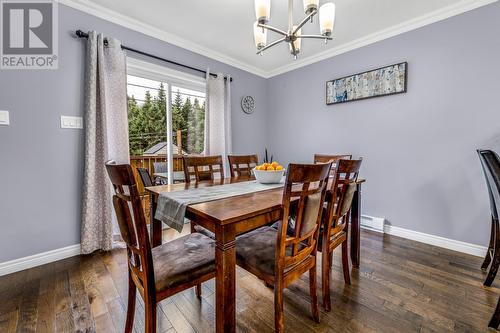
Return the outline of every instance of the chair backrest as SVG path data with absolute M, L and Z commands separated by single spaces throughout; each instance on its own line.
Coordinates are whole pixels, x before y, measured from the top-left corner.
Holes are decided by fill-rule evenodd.
M 190 183 L 193 179 L 195 182 L 211 180 L 215 179 L 215 175 L 219 173 L 221 179 L 224 178 L 223 161 L 222 156 L 218 155 L 219 156 L 183 156 L 183 160 L 185 179 L 186 183 Z
M 346 228 L 348 219 L 345 217 L 351 208 L 357 184 L 356 183 L 361 165 L 362 161 L 362 157 L 358 160 L 350 160 L 342 159 L 338 160 L 337 165 L 333 168 L 334 172 L 334 175 L 330 185 L 331 198 L 327 202 L 325 221 L 325 228 L 324 232 L 329 236 L 333 236 L 342 231 Z
M 339 160 L 341 159 L 345 159 L 349 160 L 352 159 L 352 155 L 348 154 L 335 155 L 323 154 L 314 154 L 314 163 L 326 163 L 331 161 L 331 162 L 335 163 Z
M 137 168 L 140 178 L 143 184 L 143 187 L 148 187 L 153 186 L 153 182 L 150 175 L 148 170 L 144 168 Z
M 500 207 L 500 159 L 498 155 L 493 151 L 489 150 L 477 150 L 481 162 L 487 185 L 489 194 L 490 202 L 490 207 L 492 216 L 496 219 L 500 216 L 500 212 L 498 210 Z
M 121 165 L 112 164 L 108 162 L 106 166 L 107 171 L 115 192 L 113 199 L 113 203 L 116 214 L 121 235 L 127 246 L 128 267 L 133 280 L 135 284 L 142 294 L 154 292 L 155 284 L 151 249 L 146 226 L 146 222 L 140 196 L 131 166 L 127 164 Z
M 277 244 L 275 257 L 277 262 L 278 271 L 282 271 L 299 263 L 310 255 L 316 255 L 317 243 L 321 221 L 323 203 L 325 198 L 331 162 L 323 164 L 290 164 L 287 171 L 286 180 L 283 197 L 283 214 L 282 219 L 279 223 Z M 288 226 L 293 209 L 294 220 L 293 235 L 287 235 Z
M 352 159 L 352 155 L 348 154 L 340 154 L 336 155 L 326 154 L 314 154 L 314 163 L 323 163 L 332 162 L 331 176 L 332 175 L 333 176 L 336 163 L 341 159 L 346 159 L 348 160 Z
M 167 163 L 165 162 L 153 162 L 153 165 L 154 173 L 164 173 L 168 172 Z
M 241 156 L 233 155 L 228 155 L 229 165 L 230 169 L 230 173 L 232 177 L 243 176 L 251 176 L 251 171 L 254 167 L 258 165 L 258 155 L 239 155 Z

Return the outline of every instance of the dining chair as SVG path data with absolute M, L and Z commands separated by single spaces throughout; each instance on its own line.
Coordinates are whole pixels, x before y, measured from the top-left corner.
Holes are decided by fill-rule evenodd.
M 221 179 L 224 178 L 223 160 L 221 155 L 215 156 L 183 156 L 183 162 L 185 178 L 186 183 L 190 183 L 193 179 L 196 183 L 200 181 L 214 180 L 217 173 L 219 173 Z
M 500 229 L 499 225 L 500 207 L 500 158 L 494 151 L 488 150 L 477 150 L 482 166 L 485 177 L 489 195 L 491 216 L 491 229 L 489 246 L 484 260 L 481 269 L 486 270 L 491 263 L 490 269 L 484 282 L 484 286 L 491 286 L 494 280 L 500 265 Z
M 148 187 L 153 186 L 153 182 L 150 175 L 148 170 L 144 168 L 137 168 L 138 173 L 142 182 L 142 184 L 144 188 Z
M 258 165 L 258 155 L 228 155 L 228 159 L 229 163 L 231 177 L 246 176 L 250 177 L 252 174 L 252 169 Z
M 190 234 L 161 245 L 152 249 L 150 243 L 140 197 L 132 169 L 128 164 L 118 165 L 107 162 L 106 167 L 109 177 L 114 188 L 113 203 L 116 214 L 121 235 L 126 244 L 127 249 L 128 275 L 128 299 L 125 332 L 132 332 L 134 318 L 136 294 L 138 289 L 145 305 L 145 332 L 156 332 L 156 315 L 157 303 L 168 297 L 184 290 L 195 286 L 197 296 L 201 297 L 201 283 L 215 277 L 215 241 L 199 233 Z
M 322 254 L 322 283 L 323 305 L 326 311 L 331 311 L 330 283 L 332 264 L 333 252 L 340 244 L 342 247 L 342 264 L 345 284 L 350 284 L 348 241 L 348 228 L 350 212 L 356 188 L 356 183 L 362 159 L 354 160 L 339 159 L 336 164 L 332 169 L 334 173 L 330 184 L 331 189 L 326 200 L 326 208 L 324 205 L 323 221 L 318 243 L 318 249 Z
M 488 327 L 495 328 L 493 329 L 498 330 L 498 328 L 500 325 L 500 297 L 499 297 L 496 308 L 489 322 Z
M 317 286 L 316 271 L 316 262 L 317 244 L 322 212 L 322 205 L 324 201 L 331 163 L 326 164 L 290 164 L 287 171 L 286 180 L 283 192 L 282 211 L 282 218 L 277 229 L 270 227 L 262 227 L 238 237 L 236 241 L 236 256 L 238 265 L 252 273 L 265 282 L 269 286 L 274 286 L 275 324 L 275 332 L 284 332 L 283 293 L 283 289 L 309 271 L 310 293 L 312 314 L 315 321 L 319 322 L 319 309 L 316 291 Z M 295 214 L 294 235 L 287 235 L 287 227 L 290 222 L 292 204 L 296 207 Z

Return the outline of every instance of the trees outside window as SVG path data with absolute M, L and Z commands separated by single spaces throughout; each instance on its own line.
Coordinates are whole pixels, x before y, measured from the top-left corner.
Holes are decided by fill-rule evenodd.
M 156 144 L 166 141 L 167 92 L 165 83 L 128 75 L 128 109 L 130 152 L 131 156 L 139 156 Z M 175 87 L 171 87 L 172 95 L 172 114 L 173 142 L 182 148 L 183 153 L 192 154 L 199 154 L 203 152 L 204 144 L 205 92 Z M 181 142 L 177 143 L 178 131 L 180 131 Z

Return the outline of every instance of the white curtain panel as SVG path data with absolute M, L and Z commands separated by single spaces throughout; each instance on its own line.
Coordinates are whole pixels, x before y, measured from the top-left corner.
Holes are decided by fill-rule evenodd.
M 229 171 L 227 159 L 227 155 L 232 152 L 231 116 L 230 76 L 225 79 L 223 74 L 218 73 L 216 77 L 212 77 L 207 69 L 206 84 L 206 101 L 205 118 L 204 155 L 222 155 L 225 165 L 225 176 L 229 176 Z
M 109 37 L 105 39 L 103 35 L 90 30 L 87 45 L 85 92 L 85 156 L 81 237 L 81 247 L 82 253 L 89 253 L 99 250 L 111 250 L 113 242 L 112 204 L 112 191 L 105 167 L 105 162 L 112 159 L 118 164 L 129 163 L 128 123 L 127 115 L 126 74 L 126 58 L 119 41 Z

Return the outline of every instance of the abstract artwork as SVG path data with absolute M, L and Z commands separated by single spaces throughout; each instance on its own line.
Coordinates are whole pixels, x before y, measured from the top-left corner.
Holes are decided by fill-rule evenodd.
M 326 84 L 326 104 L 328 105 L 348 102 L 358 100 L 401 93 L 405 93 L 407 89 L 407 62 L 397 64 L 349 76 L 329 81 Z

